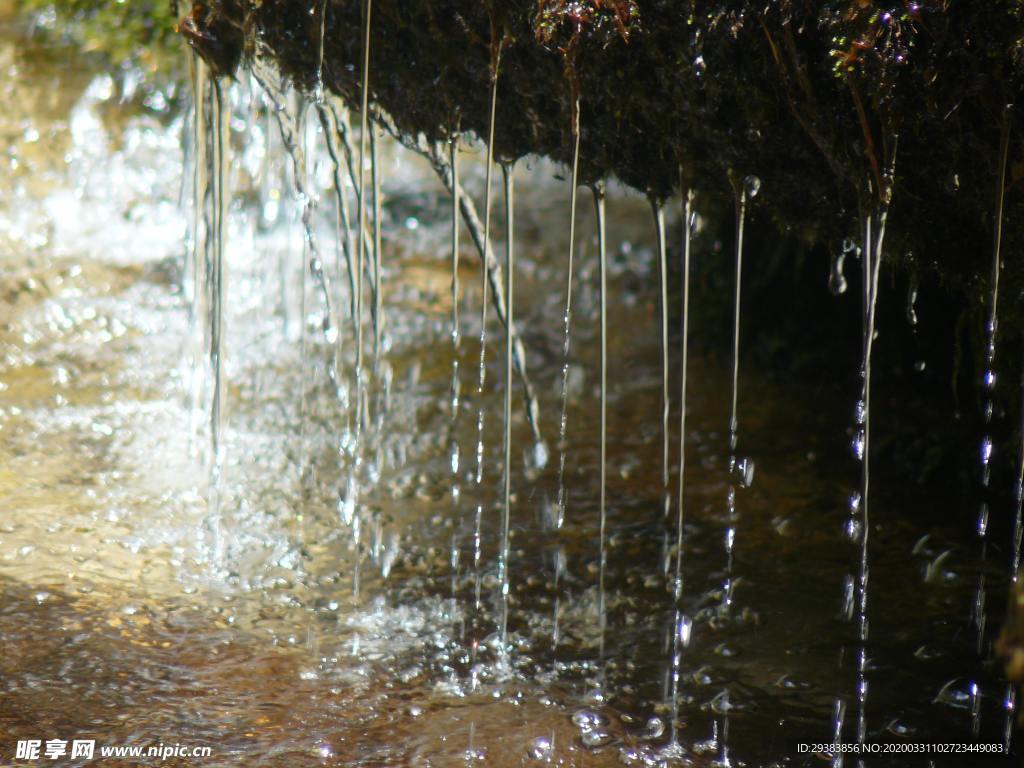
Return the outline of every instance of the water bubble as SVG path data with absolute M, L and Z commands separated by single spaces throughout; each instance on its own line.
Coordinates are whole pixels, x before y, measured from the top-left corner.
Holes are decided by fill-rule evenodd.
M 528 752 L 531 759 L 538 760 L 550 760 L 554 752 L 552 743 L 550 739 L 546 737 L 536 737 L 533 741 Z
M 612 736 L 606 732 L 598 730 L 590 730 L 582 733 L 581 736 L 582 743 L 587 747 L 592 749 L 607 745 L 612 741 Z
M 604 725 L 604 718 L 596 712 L 586 709 L 576 711 L 572 716 L 573 723 L 581 730 L 592 730 Z
M 643 738 L 654 739 L 659 738 L 665 732 L 665 722 L 660 718 L 656 716 L 652 716 L 647 721 L 644 729 Z

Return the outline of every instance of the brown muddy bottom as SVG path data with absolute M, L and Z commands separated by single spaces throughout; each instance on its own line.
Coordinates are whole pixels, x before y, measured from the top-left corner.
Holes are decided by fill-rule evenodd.
M 558 445 L 568 186 L 548 164 L 519 168 L 517 315 L 540 400 L 550 459 L 538 467 L 518 394 L 514 402 L 509 654 L 498 653 L 503 353 L 502 331 L 489 313 L 486 391 L 477 397 L 479 264 L 467 245 L 461 261 L 460 409 L 452 419 L 447 196 L 424 163 L 389 144 L 383 154 L 385 335 L 368 394 L 370 422 L 354 452 L 351 324 L 342 323 L 341 394 L 328 385 L 317 288 L 307 275 L 288 159 L 252 83 L 233 86 L 234 203 L 228 219 L 227 406 L 223 476 L 216 494 L 209 489 L 207 383 L 180 266 L 189 222 L 181 136 L 188 126 L 181 86 L 147 84 L 135 70 L 100 71 L 74 51 L 28 40 L 9 22 L 0 39 L 3 99 L 0 140 L 8 172 L 0 219 L 0 760 L 14 765 L 18 739 L 95 739 L 98 745 L 209 744 L 212 757 L 163 764 L 299 765 L 820 765 L 822 757 L 798 753 L 797 742 L 854 742 L 861 710 L 869 742 L 1003 742 L 1012 719 L 998 663 L 978 651 L 971 619 L 980 559 L 971 510 L 956 510 L 911 484 L 873 486 L 868 643 L 859 642 L 843 587 L 857 571 L 859 550 L 845 531 L 859 470 L 848 454 L 856 381 L 778 384 L 740 367 L 740 452 L 757 463 L 752 487 L 737 489 L 735 520 L 727 516 L 730 372 L 715 358 L 690 359 L 682 613 L 694 624 L 678 668 L 679 745 L 670 748 L 674 606 L 665 565 L 674 562 L 675 514 L 663 516 L 659 310 L 652 224 L 646 202 L 617 189 L 610 195 L 610 306 L 606 624 L 601 652 L 597 294 L 593 214 L 581 195 L 566 443 Z M 345 277 L 334 257 L 327 163 L 312 152 L 328 273 L 343 309 Z M 1001 622 L 1009 553 L 993 547 L 986 556 L 988 640 Z M 466 151 L 467 189 L 482 205 L 481 151 Z M 483 479 L 474 479 L 478 414 L 484 410 Z M 565 522 L 556 525 L 561 451 L 565 451 Z M 676 463 L 678 397 L 673 383 L 670 446 Z M 867 695 L 859 705 L 857 658 L 866 653 Z M 730 570 L 724 544 L 731 527 L 736 541 Z M 678 379 L 677 336 L 672 333 L 672 382 Z M 732 607 L 720 610 L 728 580 L 734 584 Z M 898 417 L 882 399 L 877 423 Z M 905 759 L 870 758 L 870 765 L 907 765 Z M 354 489 L 349 459 L 362 461 Z M 976 764 L 936 757 L 934 765 Z

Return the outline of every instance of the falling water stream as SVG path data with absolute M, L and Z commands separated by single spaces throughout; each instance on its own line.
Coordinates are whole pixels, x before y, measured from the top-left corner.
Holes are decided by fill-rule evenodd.
M 743 257 L 753 280 L 764 244 L 742 237 L 759 184 L 749 176 L 738 189 L 731 354 L 709 352 L 701 314 L 690 315 L 706 263 L 731 252 L 697 215 L 693 195 L 658 202 L 652 231 L 650 201 L 610 180 L 594 185 L 594 208 L 576 206 L 578 171 L 535 158 L 508 165 L 469 134 L 453 136 L 440 166 L 390 139 L 387 119 L 364 101 L 359 121 L 319 86 L 311 98 L 285 88 L 262 67 L 236 81 L 213 81 L 196 60 L 191 85 L 105 69 L 56 42 L 28 36 L 0 10 L 1 153 L 10 177 L 0 207 L 0 408 L 0 763 L 18 738 L 96 738 L 100 744 L 208 743 L 208 765 L 819 765 L 794 747 L 842 731 L 847 706 L 863 740 L 948 741 L 951 733 L 1003 742 L 1015 702 L 995 666 L 978 661 L 975 632 L 961 615 L 978 594 L 978 541 L 965 542 L 953 500 L 885 482 L 886 399 L 869 397 L 885 212 L 873 208 L 864 225 L 864 335 L 863 360 L 863 472 L 854 533 L 838 525 L 841 490 L 849 486 L 847 382 L 777 381 L 739 356 L 760 334 L 740 312 Z M 537 421 L 518 393 L 527 387 L 515 340 L 523 341 L 544 424 L 558 425 L 559 462 L 533 461 Z M 505 243 L 504 295 L 496 296 L 497 273 L 459 255 L 462 226 L 484 255 L 492 237 Z M 363 377 L 362 293 L 372 301 L 374 368 Z M 1024 451 L 1016 461 L 1015 538 L 1005 557 L 1019 563 Z M 867 633 L 868 458 L 872 458 L 871 631 Z M 849 604 L 835 611 L 852 538 L 858 549 Z M 505 216 L 490 216 L 494 163 L 505 172 Z M 370 79 L 371 4 L 364 4 L 363 99 Z M 505 323 L 505 355 L 485 355 L 496 315 Z M 989 610 L 1013 576 L 986 571 Z M 462 398 L 459 373 L 477 365 L 479 385 Z M 928 511 L 928 540 L 921 542 L 915 509 Z M 495 60 L 490 98 L 494 131 L 499 69 Z M 314 3 L 313 23 L 321 29 L 330 4 Z M 743 389 L 743 450 L 738 452 L 739 391 Z M 738 546 L 736 494 L 742 492 L 742 545 Z M 460 460 L 460 447 L 476 446 L 476 464 Z
M 559 433 L 558 444 L 559 456 L 557 498 L 551 528 L 557 531 L 564 525 L 567 507 L 567 490 L 565 472 L 569 447 L 567 443 L 571 333 L 574 262 L 574 251 L 576 244 L 576 217 L 578 186 L 579 152 L 581 139 L 580 126 L 580 101 L 578 96 L 574 103 L 572 128 L 573 148 L 570 176 L 569 226 L 566 271 L 566 295 L 563 319 L 562 368 L 560 385 L 561 405 L 559 416 Z M 559 614 L 561 605 L 559 591 L 559 582 L 564 564 L 564 550 L 559 548 L 555 551 L 553 568 L 552 651 L 557 654 L 559 639 Z
M 682 253 L 680 353 L 680 380 L 676 535 L 672 593 L 675 606 L 671 628 L 670 703 L 671 730 L 668 751 L 677 753 L 682 750 L 680 743 L 680 701 L 683 652 L 689 645 L 692 631 L 692 619 L 684 614 L 682 601 L 684 586 L 683 566 L 684 556 L 685 495 L 687 390 L 689 350 L 690 264 L 694 217 L 692 192 L 683 184 L 681 228 L 682 236 Z
M 475 481 L 480 498 L 477 502 L 474 535 L 474 577 L 476 610 L 481 608 L 481 568 L 484 502 L 482 497 L 484 472 L 485 432 L 485 409 L 483 400 L 486 384 L 486 342 L 489 275 L 487 269 L 481 269 L 479 351 L 477 394 L 479 402 L 477 414 L 476 469 Z M 485 167 L 484 216 L 483 242 L 485 251 L 483 259 L 486 263 L 486 250 L 490 243 L 491 221 L 491 201 L 492 187 L 491 178 L 494 161 L 493 146 L 496 121 L 501 45 L 495 46 L 491 69 L 490 112 Z
M 598 604 L 599 644 L 599 658 L 603 674 L 606 645 L 607 617 L 607 600 L 605 579 L 607 564 L 607 440 L 607 414 L 608 388 L 607 373 L 608 366 L 607 249 L 606 193 L 604 182 L 597 182 L 593 188 L 597 226 L 599 285 L 599 301 L 600 377 L 599 391 L 600 395 L 599 440 L 599 530 L 598 534 L 599 550 Z

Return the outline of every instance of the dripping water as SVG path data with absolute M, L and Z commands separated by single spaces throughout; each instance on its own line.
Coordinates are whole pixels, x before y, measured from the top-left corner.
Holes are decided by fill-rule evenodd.
M 1024 537 L 1024 358 L 1022 358 L 1020 387 L 1021 401 L 1020 441 L 1018 445 L 1017 466 L 1017 479 L 1014 488 L 1014 510 L 1013 555 L 1010 564 L 1011 595 L 1020 578 L 1021 556 L 1021 542 Z M 1004 703 L 1005 719 L 1002 738 L 1002 744 L 1005 753 L 1009 754 L 1017 718 L 1017 686 L 1009 681 L 1004 694 Z
M 503 164 L 502 169 L 505 186 L 506 219 L 506 314 L 505 351 L 504 432 L 503 510 L 502 517 L 501 550 L 499 563 L 501 598 L 501 653 L 504 661 L 508 646 L 508 627 L 510 576 L 511 461 L 512 453 L 512 424 L 511 397 L 513 362 L 514 294 L 514 164 Z
M 734 584 L 734 550 L 738 517 L 737 506 L 737 476 L 744 486 L 750 485 L 752 466 L 748 460 L 741 460 L 738 456 L 738 407 L 743 248 L 747 207 L 750 200 L 760 191 L 760 180 L 755 176 L 747 176 L 742 181 L 736 193 L 735 254 L 733 312 L 731 399 L 729 430 L 729 466 L 730 480 L 727 494 L 725 544 L 726 565 L 719 613 L 724 619 L 729 616 L 732 608 Z M 717 741 L 719 749 L 718 764 L 725 766 L 731 765 L 729 754 L 729 713 L 728 688 L 722 691 L 723 700 L 722 721 L 715 726 L 719 734 Z
M 356 554 L 352 585 L 353 604 L 358 605 L 360 598 L 359 515 L 358 501 L 363 460 L 361 439 L 365 412 L 365 381 L 363 371 L 363 318 L 364 274 L 367 244 L 366 219 L 366 145 L 369 128 L 369 79 L 372 0 L 364 0 L 362 11 L 363 21 L 360 133 L 358 159 L 358 205 L 357 254 L 355 274 L 355 339 L 356 348 L 355 377 L 356 391 L 354 439 L 349 442 L 348 477 L 341 507 L 343 520 L 352 526 L 352 541 Z
M 188 253 L 190 284 L 189 338 L 198 340 L 193 349 L 189 398 L 191 419 L 190 436 L 194 453 L 200 451 L 198 440 L 201 416 L 203 412 L 203 386 L 206 363 L 206 345 L 209 329 L 201 324 L 206 312 L 205 289 L 210 243 L 209 232 L 206 226 L 206 199 L 210 189 L 208 151 L 208 128 L 206 110 L 209 77 L 207 65 L 194 51 L 191 56 L 192 67 L 193 121 L 192 129 L 193 147 L 193 212 L 190 248 Z
M 737 454 L 739 432 L 738 415 L 739 371 L 741 316 L 743 249 L 746 214 L 749 201 L 759 193 L 760 181 L 756 176 L 746 176 L 737 191 L 736 204 L 735 254 L 732 349 L 731 396 L 729 431 L 729 461 L 730 481 L 727 498 L 727 526 L 725 542 L 726 556 L 726 569 L 721 608 L 721 614 L 728 617 L 733 601 L 733 555 L 736 533 L 737 511 L 736 504 L 737 486 L 748 487 L 752 481 L 753 463 L 748 459 L 741 459 Z
M 326 20 L 328 0 L 318 0 L 310 10 L 310 14 L 317 20 L 317 31 L 316 66 L 313 99 L 318 105 L 322 103 L 324 99 L 323 70 Z
M 832 294 L 837 296 L 845 293 L 847 289 L 848 285 L 844 272 L 844 267 L 845 259 L 854 248 L 853 241 L 848 239 L 843 241 L 841 249 L 833 254 L 831 264 L 828 283 L 829 289 Z
M 371 172 L 373 191 L 373 232 L 374 248 L 372 295 L 373 299 L 372 322 L 374 335 L 373 342 L 374 366 L 375 374 L 379 374 L 379 368 L 383 327 L 382 283 L 381 216 L 382 209 L 380 167 L 378 151 L 377 128 L 374 122 L 370 123 Z
M 693 217 L 693 193 L 684 187 L 682 219 L 682 272 L 681 291 L 682 299 L 680 395 L 677 504 L 674 578 L 672 584 L 672 593 L 675 606 L 672 633 L 670 724 L 669 752 L 678 754 L 682 750 L 679 743 L 680 683 L 683 650 L 689 645 L 693 621 L 683 613 L 681 601 L 683 593 L 683 536 L 685 517 L 685 467 L 689 316 L 690 264 Z
M 561 528 L 565 518 L 566 504 L 565 469 L 567 453 L 567 421 L 569 358 L 571 335 L 573 266 L 574 262 L 576 211 L 580 141 L 580 102 L 578 96 L 575 102 L 572 125 L 573 149 L 570 184 L 569 237 L 568 235 L 566 292 L 565 309 L 563 315 L 563 340 L 562 351 L 563 355 L 561 383 L 561 407 L 559 425 L 559 452 L 558 491 L 556 528 Z
M 481 301 L 477 397 L 478 401 L 477 423 L 476 468 L 475 481 L 479 498 L 476 510 L 474 534 L 474 575 L 475 605 L 478 610 L 481 604 L 481 578 L 482 540 L 484 441 L 485 411 L 483 397 L 486 381 L 486 328 L 488 297 L 488 278 L 487 251 L 490 241 L 490 232 L 493 153 L 501 46 L 498 45 L 492 62 L 489 124 L 486 154 L 483 253 L 483 261 L 481 275 Z
M 326 147 L 332 164 L 333 186 L 335 201 L 336 230 L 335 235 L 338 246 L 338 269 L 340 274 L 342 270 L 341 260 L 344 259 L 344 268 L 348 278 L 349 290 L 349 310 L 350 318 L 355 319 L 355 277 L 352 260 L 352 243 L 350 213 L 342 168 L 341 152 L 338 144 L 339 118 L 335 110 L 322 104 L 317 106 L 317 112 L 324 135 Z
M 872 218 L 866 220 L 863 265 L 867 296 L 865 306 L 864 329 L 864 351 L 862 364 L 863 388 L 858 418 L 862 421 L 858 446 L 854 448 L 861 462 L 861 483 L 859 499 L 861 515 L 860 526 L 860 560 L 856 585 L 858 638 L 861 644 L 858 649 L 857 676 L 858 722 L 857 743 L 863 743 L 866 738 L 866 711 L 868 686 L 866 645 L 868 638 L 868 617 L 867 613 L 869 568 L 869 528 L 870 442 L 871 361 L 875 331 L 878 279 L 882 254 L 886 212 L 883 208 L 877 215 L 877 233 L 873 234 Z
M 1021 404 L 1020 441 L 1018 447 L 1018 457 L 1017 474 L 1014 492 L 1015 509 L 1013 530 L 1012 551 L 1009 579 L 1011 586 L 1017 585 L 1020 577 L 1022 542 L 1024 538 L 1024 361 L 1022 361 L 1020 386 Z M 1009 754 L 1015 725 L 1017 721 L 1017 693 L 1014 683 L 1007 683 L 1004 695 L 1004 708 L 1005 714 L 1003 743 L 1005 752 Z
M 1015 511 L 1014 516 L 1012 548 L 1012 557 L 1010 565 L 1009 582 L 1012 588 L 1018 583 L 1021 560 L 1021 548 L 1024 535 L 1024 362 L 1021 364 L 1021 414 L 1018 468 L 1014 491 Z M 1009 754 L 1012 743 L 1012 739 L 1017 719 L 1017 692 L 1014 682 L 1007 682 L 1004 693 L 1004 717 L 1003 742 L 1004 752 Z M 1000 190 L 1000 204 L 1002 201 L 1002 190 Z M 1001 237 L 997 234 L 997 240 Z
M 567 436 L 568 379 L 569 375 L 572 307 L 576 214 L 580 141 L 580 100 L 578 95 L 574 101 L 572 122 L 573 148 L 570 179 L 569 233 L 567 254 L 565 310 L 563 316 L 563 357 L 561 375 L 561 406 L 559 424 L 559 455 L 558 484 L 555 529 L 561 529 L 565 519 L 567 504 L 567 491 L 565 479 L 565 470 L 568 447 Z M 559 639 L 559 579 L 562 566 L 561 550 L 554 563 L 553 587 L 552 650 L 557 651 Z
M 369 83 L 372 0 L 363 0 L 363 42 L 362 59 L 360 132 L 358 162 L 358 198 L 359 210 L 357 236 L 358 240 L 356 278 L 356 362 L 357 408 L 356 429 L 358 435 L 361 431 L 363 395 L 363 352 L 362 333 L 364 268 L 366 255 L 366 176 L 365 169 L 366 147 L 369 125 Z
M 919 291 L 919 279 L 916 273 L 911 275 L 908 286 L 906 315 L 908 323 L 912 328 L 916 330 L 918 323 L 918 317 L 916 309 L 916 304 Z
M 452 408 L 451 431 L 449 450 L 449 462 L 452 468 L 452 503 L 458 508 L 461 490 L 459 479 L 459 468 L 460 456 L 458 427 L 460 386 L 459 379 L 459 351 L 462 341 L 462 333 L 459 321 L 459 236 L 461 228 L 459 214 L 459 132 L 454 132 L 449 143 L 449 150 L 452 169 L 452 358 L 452 381 L 449 400 Z
M 279 96 L 264 83 L 273 104 L 275 115 L 283 145 L 292 162 L 293 181 L 300 206 L 300 216 L 303 234 L 303 246 L 304 260 L 321 296 L 324 312 L 321 323 L 321 332 L 328 349 L 326 368 L 328 379 L 337 396 L 339 385 L 338 364 L 339 356 L 338 344 L 340 336 L 334 317 L 334 303 L 328 278 L 316 235 L 314 218 L 317 206 L 317 197 L 311 186 L 307 164 L 308 153 L 305 144 L 306 117 L 308 110 L 304 104 L 297 116 L 280 102 Z M 303 315 L 302 327 L 304 334 L 305 320 Z M 303 287 L 303 302 L 306 293 Z
M 662 427 L 662 499 L 663 515 L 667 518 L 670 510 L 669 481 L 669 440 L 668 425 L 670 405 L 669 386 L 668 311 L 667 256 L 664 211 L 663 204 L 652 197 L 651 202 L 656 228 L 660 296 L 660 320 L 662 363 L 662 409 L 661 413 Z
M 460 240 L 460 179 L 459 148 L 460 136 L 456 130 L 449 140 L 450 164 L 452 176 L 451 195 L 451 277 L 450 290 L 452 315 L 450 336 L 452 347 L 452 362 L 450 388 L 449 461 L 451 472 L 451 497 L 456 513 L 458 512 L 461 490 L 459 478 L 460 464 L 460 446 L 457 428 L 460 396 L 459 358 L 461 342 L 461 333 L 459 313 L 459 277 L 458 273 Z M 455 599 L 459 552 L 458 543 L 453 541 L 452 552 L 452 592 Z
M 213 242 L 211 251 L 212 259 L 207 277 L 209 294 L 210 354 L 210 366 L 212 371 L 213 393 L 210 421 L 211 447 L 211 510 L 215 533 L 215 556 L 218 563 L 223 563 L 223 543 L 220 516 L 220 498 L 224 460 L 223 430 L 225 425 L 224 402 L 224 255 L 226 231 L 225 219 L 229 195 L 226 185 L 226 170 L 228 165 L 230 109 L 220 82 L 212 80 L 213 180 Z
M 868 607 L 870 517 L 869 512 L 870 486 L 871 366 L 875 333 L 879 278 L 891 191 L 891 187 L 882 191 L 881 200 L 873 211 L 864 217 L 864 242 L 862 262 L 864 286 L 864 315 L 863 322 L 862 397 L 857 409 L 857 421 L 861 423 L 858 436 L 855 440 L 854 451 L 861 464 L 861 481 L 858 500 L 861 514 L 859 530 L 860 554 L 856 584 L 857 628 L 859 644 L 857 651 L 857 678 L 856 693 L 858 705 L 857 736 L 858 743 L 864 743 L 867 736 L 866 714 L 868 691 L 867 670 L 868 666 L 867 645 L 869 634 Z M 892 152 L 887 174 L 890 183 L 894 173 L 898 137 L 894 137 Z
M 990 286 L 989 314 L 985 328 L 985 367 L 982 380 L 984 433 L 980 448 L 982 500 L 979 511 L 976 530 L 980 540 L 979 576 L 973 607 L 977 654 L 984 654 L 985 633 L 987 620 L 986 609 L 987 596 L 985 571 L 988 557 L 988 531 L 991 495 L 990 490 L 991 464 L 993 449 L 991 426 L 994 409 L 994 396 L 997 376 L 995 367 L 998 324 L 998 306 L 1006 174 L 1009 153 L 1012 104 L 1004 106 L 998 170 L 996 176 L 995 217 L 993 231 L 993 250 Z M 1012 567 L 1019 566 L 1019 549 L 1016 544 L 1019 525 L 1019 512 L 1014 529 L 1015 541 Z M 972 735 L 977 736 L 980 730 L 980 712 L 975 710 L 972 714 Z M 1015 570 L 1011 575 L 1011 580 L 1015 579 Z M 1007 718 L 1012 720 L 1012 713 L 1008 713 Z
M 605 576 L 607 556 L 606 551 L 606 526 L 607 522 L 606 499 L 607 477 L 607 253 L 606 230 L 606 200 L 604 183 L 599 181 L 593 187 L 597 224 L 598 241 L 600 350 L 600 427 L 599 470 L 600 482 L 599 509 L 599 580 L 598 584 L 599 640 L 599 657 L 602 667 L 600 675 L 604 674 L 605 639 L 607 620 L 606 607 Z
M 1018 582 L 1020 575 L 1022 544 L 1024 537 L 1024 361 L 1022 361 L 1021 388 L 1021 406 L 1020 441 L 1018 447 L 1018 458 L 1017 475 L 1014 494 L 1015 506 L 1010 582 L 1014 585 Z

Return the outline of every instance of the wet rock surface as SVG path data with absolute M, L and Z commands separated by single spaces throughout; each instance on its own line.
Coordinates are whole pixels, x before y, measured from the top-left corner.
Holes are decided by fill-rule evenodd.
M 487 136 L 491 76 L 498 78 L 495 156 L 506 161 L 539 154 L 565 162 L 570 158 L 573 105 L 579 96 L 582 181 L 612 176 L 661 198 L 685 185 L 698 191 L 698 208 L 706 215 L 729 216 L 732 185 L 748 174 L 760 176 L 766 193 L 761 204 L 782 232 L 801 240 L 832 245 L 857 232 L 857 218 L 881 201 L 892 201 L 886 257 L 899 262 L 912 249 L 914 270 L 937 270 L 944 283 L 971 290 L 986 278 L 1004 126 L 1012 125 L 1006 186 L 1006 248 L 1019 247 L 1024 161 L 1020 111 L 1006 108 L 1018 98 L 1024 72 L 1024 8 L 1016 0 L 979 4 L 937 2 L 697 2 L 531 2 L 486 3 L 374 0 L 371 7 L 370 107 L 387 113 L 404 136 L 445 140 L 458 131 Z M 226 1 L 198 5 L 181 29 L 217 72 L 233 73 L 242 57 L 269 56 L 297 86 L 312 93 L 320 83 L 355 106 L 361 102 L 362 2 L 253 2 Z M 1010 267 L 1005 279 L 1019 287 L 1022 276 Z

